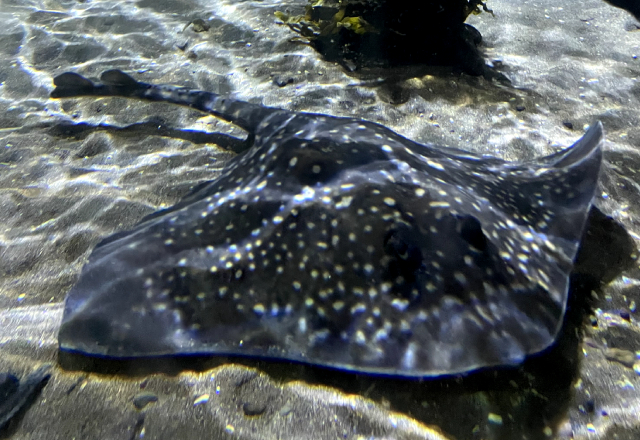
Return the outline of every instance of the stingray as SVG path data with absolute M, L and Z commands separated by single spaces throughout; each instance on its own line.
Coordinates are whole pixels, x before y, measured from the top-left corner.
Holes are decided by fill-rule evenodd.
M 248 149 L 230 160 L 216 178 L 198 185 L 176 205 L 145 217 L 137 226 L 104 239 L 94 248 L 74 287 L 68 292 L 59 338 L 60 349 L 97 357 L 120 358 L 187 355 L 238 355 L 300 362 L 362 373 L 417 377 L 454 374 L 487 367 L 517 364 L 550 346 L 557 337 L 566 309 L 569 277 L 598 181 L 604 138 L 601 123 L 596 123 L 571 147 L 534 161 L 514 163 L 446 147 L 416 143 L 374 122 L 264 107 L 202 91 L 139 82 L 120 71 L 103 72 L 100 84 L 70 72 L 56 77 L 52 97 L 122 97 L 178 104 L 207 112 L 243 128 L 248 134 Z

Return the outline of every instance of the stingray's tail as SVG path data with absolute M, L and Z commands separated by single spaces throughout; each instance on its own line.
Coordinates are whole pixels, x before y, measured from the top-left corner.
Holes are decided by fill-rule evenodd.
M 135 79 L 119 70 L 110 70 L 102 73 L 99 84 L 92 81 L 78 74 L 69 72 L 60 75 L 54 78 L 55 89 L 51 93 L 52 98 L 76 97 L 85 96 L 115 96 L 178 104 L 210 113 L 234 124 L 253 134 L 260 123 L 275 113 L 289 113 L 284 110 L 269 108 L 232 99 L 213 93 L 172 86 L 160 85 L 154 85 L 136 81 Z

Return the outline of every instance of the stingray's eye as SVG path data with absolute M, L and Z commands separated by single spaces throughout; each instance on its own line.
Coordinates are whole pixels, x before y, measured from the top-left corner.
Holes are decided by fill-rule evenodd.
M 398 225 L 390 230 L 385 237 L 384 246 L 385 252 L 396 261 L 398 262 L 398 269 L 401 273 L 397 274 L 409 278 L 413 278 L 413 274 L 422 264 L 423 256 L 418 243 L 415 242 L 413 229 L 405 225 Z
M 346 142 L 340 145 L 330 139 L 319 139 L 307 142 L 301 148 L 299 139 L 294 139 L 282 148 L 286 153 L 283 157 L 283 162 L 287 162 L 287 171 L 295 176 L 302 185 L 313 185 L 319 183 L 326 183 L 344 170 L 349 170 L 370 164 L 377 161 L 387 161 L 385 153 L 378 147 L 367 144 L 362 144 L 355 142 Z
M 469 215 L 458 217 L 459 221 L 458 225 L 460 236 L 472 246 L 480 251 L 486 250 L 488 244 L 488 240 L 483 231 L 480 223 L 477 218 Z
M 307 147 L 306 149 L 300 149 L 294 152 L 289 161 L 289 169 L 292 174 L 296 176 L 299 182 L 304 185 L 312 185 L 326 182 L 335 176 L 341 170 L 341 165 L 336 159 L 335 154 L 325 153 L 320 149 Z

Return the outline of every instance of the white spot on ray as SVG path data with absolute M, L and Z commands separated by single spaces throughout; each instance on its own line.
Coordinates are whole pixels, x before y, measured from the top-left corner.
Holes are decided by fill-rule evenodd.
M 414 342 L 410 342 L 408 345 L 402 358 L 402 365 L 404 370 L 410 371 L 415 368 L 416 358 L 417 344 Z
M 427 164 L 431 167 L 438 170 L 443 171 L 446 169 L 439 163 L 434 161 L 428 160 L 427 159 Z

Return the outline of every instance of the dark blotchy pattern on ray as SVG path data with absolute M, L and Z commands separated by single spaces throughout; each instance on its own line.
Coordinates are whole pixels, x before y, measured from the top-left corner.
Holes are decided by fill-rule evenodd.
M 131 230 L 106 239 L 95 248 L 78 281 L 68 294 L 59 339 L 61 349 L 94 355 L 120 357 L 184 354 L 234 354 L 294 360 L 354 371 L 407 376 L 429 376 L 462 372 L 488 366 L 515 364 L 553 343 L 565 312 L 569 276 L 595 190 L 602 158 L 603 130 L 598 122 L 573 147 L 533 162 L 510 163 L 457 150 L 415 143 L 376 123 L 268 108 L 199 91 L 140 83 L 119 71 L 104 72 L 101 85 L 69 72 L 56 77 L 52 96 L 119 96 L 180 104 L 212 113 L 247 130 L 252 147 L 229 162 L 218 178 L 199 186 L 175 206 L 147 217 Z

